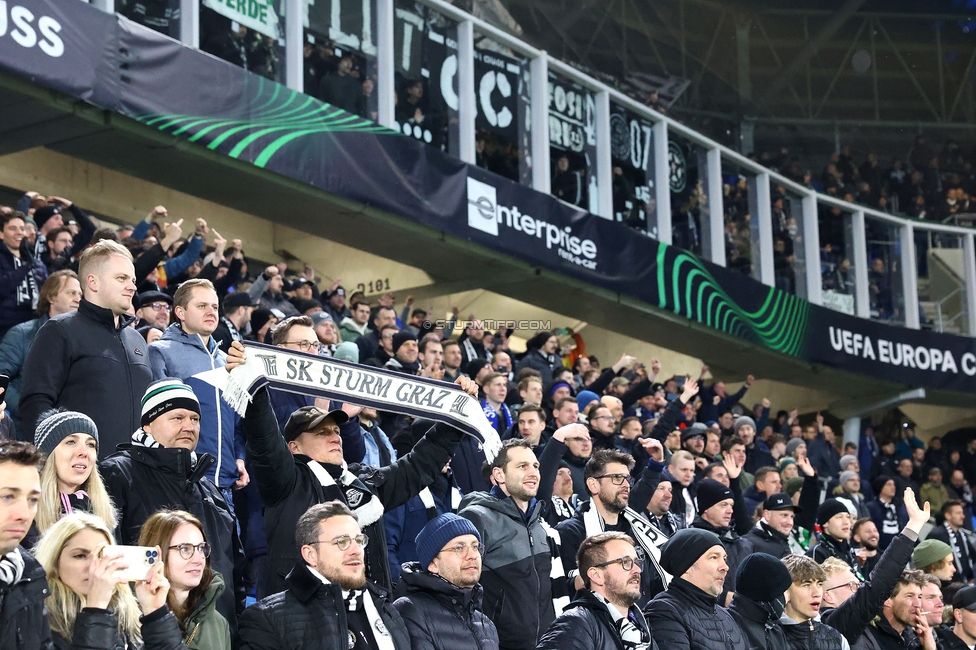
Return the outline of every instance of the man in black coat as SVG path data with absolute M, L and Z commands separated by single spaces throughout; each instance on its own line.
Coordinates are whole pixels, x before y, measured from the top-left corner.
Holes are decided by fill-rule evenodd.
M 367 574 L 373 582 L 389 591 L 391 584 L 383 516 L 385 512 L 404 504 L 434 482 L 455 451 L 464 434 L 449 425 L 437 424 L 405 455 L 386 467 L 378 468 L 356 463 L 344 467 L 339 426 L 347 421 L 348 415 L 342 410 L 326 412 L 313 406 L 301 408 L 293 413 L 281 435 L 266 389 L 260 389 L 255 395 L 242 422 L 248 456 L 265 509 L 264 516 L 268 542 L 268 559 L 264 583 L 257 588 L 262 597 L 285 589 L 285 577 L 298 559 L 294 536 L 295 522 L 311 505 L 338 499 L 348 504 L 356 513 L 362 526 L 374 541 L 367 552 Z M 228 371 L 243 362 L 245 353 L 241 343 L 234 343 L 228 353 L 227 366 Z M 455 382 L 475 396 L 477 386 L 466 376 Z
M 481 611 L 483 590 L 479 583 L 481 574 L 483 546 L 480 534 L 470 521 L 451 513 L 444 513 L 428 522 L 417 536 L 418 562 L 405 563 L 396 592 L 403 595 L 392 604 L 403 619 L 408 631 L 413 650 L 498 650 L 498 635 L 494 624 Z
M 662 548 L 661 567 L 674 577 L 665 592 L 658 594 L 645 609 L 645 616 L 659 646 L 671 650 L 744 650 L 748 647 L 744 636 L 727 610 L 718 604 L 718 597 L 726 590 L 724 585 L 729 568 L 726 562 L 727 553 L 721 539 L 713 532 L 695 528 L 679 530 Z
M 725 580 L 724 589 L 719 602 L 724 605 L 728 604 L 735 589 L 735 572 L 746 556 L 754 551 L 748 539 L 739 536 L 733 524 L 733 514 L 736 509 L 741 509 L 741 493 L 734 490 L 713 479 L 704 479 L 698 483 L 697 498 L 698 516 L 692 524 L 692 528 L 707 530 L 719 536 L 727 552 L 728 575 Z M 731 484 L 737 487 L 738 481 L 733 480 Z
M 78 310 L 51 318 L 38 332 L 25 363 L 19 408 L 23 426 L 22 437 L 32 440 L 39 415 L 48 409 L 62 407 L 84 413 L 93 419 L 99 431 L 101 458 L 113 452 L 117 445 L 128 442 L 131 433 L 142 426 L 140 401 L 152 379 L 145 339 L 129 325 L 136 319 L 128 314 L 136 287 L 134 281 L 135 272 L 130 252 L 115 241 L 101 240 L 82 254 L 78 274 L 84 296 Z
M 191 388 L 178 379 L 166 379 L 150 385 L 142 401 L 142 427 L 131 434 L 131 443 L 119 444 L 117 452 L 99 464 L 99 472 L 119 514 L 116 541 L 124 545 L 137 545 L 143 523 L 159 509 L 177 509 L 190 512 L 202 522 L 206 539 L 213 549 L 210 558 L 211 568 L 221 574 L 227 587 L 219 598 L 216 609 L 229 621 L 232 635 L 236 630 L 237 617 L 245 606 L 244 574 L 246 561 L 237 530 L 237 522 L 220 489 L 205 476 L 217 461 L 212 455 L 195 453 L 200 434 L 200 405 Z
M 859 579 L 863 577 L 860 573 L 860 565 L 857 553 L 852 547 L 850 541 L 853 522 L 853 516 L 844 501 L 834 498 L 829 498 L 819 505 L 817 513 L 817 523 L 822 531 L 818 543 L 808 548 L 807 555 L 811 557 L 819 564 L 829 557 L 835 557 L 849 564 Z
M 737 571 L 736 581 L 737 587 L 729 612 L 745 636 L 749 650 L 779 650 L 786 647 L 786 637 L 778 622 L 784 611 L 784 594 L 793 582 L 786 567 L 777 557 L 761 552 L 750 554 L 741 564 Z
M 43 457 L 33 445 L 20 441 L 0 440 L 0 494 L 3 498 L 0 510 L 0 646 L 5 650 L 48 650 L 53 647 L 45 599 L 49 592 L 44 569 L 21 544 L 32 524 L 41 492 L 39 472 Z
M 314 505 L 301 515 L 295 527 L 295 538 L 300 547 L 300 558 L 285 580 L 285 590 L 267 597 L 247 609 L 241 617 L 240 634 L 241 650 L 282 650 L 296 648 L 304 650 L 373 650 L 381 649 L 411 650 L 410 638 L 403 620 L 388 600 L 387 593 L 366 580 L 365 548 L 370 540 L 363 533 L 354 513 L 339 500 Z
M 584 587 L 561 615 L 555 619 L 538 643 L 537 650 L 621 650 L 654 649 L 658 647 L 651 635 L 648 624 L 636 603 L 641 595 L 640 579 L 641 567 L 633 540 L 621 532 L 606 532 L 587 538 L 578 549 L 577 560 Z
M 768 496 L 763 505 L 763 515 L 753 528 L 743 537 L 750 542 L 754 552 L 768 553 L 780 560 L 790 553 L 789 536 L 793 529 L 796 513 L 802 512 L 802 508 L 793 504 L 792 499 L 785 493 L 778 493 Z

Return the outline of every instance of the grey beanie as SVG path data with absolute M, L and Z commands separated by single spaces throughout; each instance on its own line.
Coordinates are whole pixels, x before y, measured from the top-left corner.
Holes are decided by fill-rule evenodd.
M 786 445 L 786 455 L 791 456 L 801 444 L 805 444 L 805 441 L 801 438 L 793 438 L 788 441 Z
M 839 485 L 843 488 L 850 479 L 855 478 L 859 476 L 856 472 L 848 470 L 840 473 L 839 480 Z
M 743 415 L 737 418 L 734 423 L 733 428 L 735 434 L 738 434 L 740 428 L 744 425 L 751 425 L 753 429 L 757 434 L 760 432 L 756 431 L 756 424 L 753 418 Z
M 857 461 L 856 456 L 849 454 L 842 456 L 839 460 L 839 466 L 842 471 L 846 471 L 851 463 Z
M 98 432 L 95 423 L 86 415 L 80 412 L 64 410 L 49 410 L 41 415 L 35 431 L 34 444 L 45 456 L 49 455 L 60 443 L 63 439 L 73 434 L 80 433 L 90 435 L 98 444 Z

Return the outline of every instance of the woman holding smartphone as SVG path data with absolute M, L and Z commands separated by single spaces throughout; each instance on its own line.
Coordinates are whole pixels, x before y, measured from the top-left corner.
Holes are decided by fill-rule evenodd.
M 39 536 L 65 515 L 77 512 L 85 512 L 96 515 L 113 531 L 116 527 L 116 511 L 97 469 L 98 431 L 93 421 L 82 413 L 63 410 L 49 410 L 42 414 L 35 432 L 34 444 L 47 458 L 41 474 L 41 494 L 34 526 L 23 544 L 29 548 Z
M 184 643 L 191 650 L 231 650 L 231 637 L 228 622 L 215 608 L 218 599 L 224 590 L 225 584 L 221 574 L 212 570 L 209 559 L 211 548 L 205 537 L 201 523 L 192 513 L 176 510 L 160 510 L 149 517 L 142 526 L 139 546 L 160 547 L 165 568 L 165 574 L 170 586 L 167 602 L 169 608 L 175 615 L 183 634 Z
M 50 592 L 46 600 L 55 647 L 59 650 L 118 650 L 134 648 L 149 650 L 184 650 L 177 621 L 166 605 L 169 588 L 161 561 L 148 568 L 145 580 L 135 582 L 135 597 L 123 572 L 129 567 L 119 547 L 115 547 L 111 531 L 98 517 L 84 513 L 73 513 L 62 518 L 48 529 L 35 547 L 35 557 L 45 569 Z

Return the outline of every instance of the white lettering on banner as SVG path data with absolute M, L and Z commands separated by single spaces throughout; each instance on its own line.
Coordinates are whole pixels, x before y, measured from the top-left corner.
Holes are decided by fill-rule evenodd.
M 202 0 L 203 5 L 228 18 L 239 23 L 244 26 L 257 32 L 275 39 L 280 39 L 279 22 L 278 17 L 274 10 L 272 0 Z
M 9 23 L 8 22 L 8 3 L 4 0 L 0 0 L 0 37 L 7 35 L 8 27 L 11 22 L 13 27 L 10 32 L 10 37 L 19 45 L 28 49 L 37 46 L 45 54 L 53 58 L 60 58 L 64 53 L 64 43 L 60 36 L 63 27 L 58 21 L 49 16 L 40 16 L 37 20 L 37 30 L 34 26 L 35 15 L 27 7 L 12 4 L 9 8 Z M 41 36 L 38 40 L 38 30 Z
M 914 346 L 908 343 L 891 341 L 880 338 L 873 342 L 869 335 L 829 326 L 830 345 L 834 350 L 859 358 L 873 360 L 889 365 L 915 369 L 957 374 L 959 370 L 951 350 L 947 350 L 922 346 Z M 970 376 L 976 376 L 976 355 L 967 351 L 961 358 L 961 364 L 964 373 Z
M 494 186 L 469 177 L 467 183 L 468 226 L 497 237 L 500 224 L 531 237 L 544 238 L 547 250 L 555 247 L 559 257 L 579 266 L 592 270 L 596 269 L 597 246 L 592 240 L 580 238 L 573 234 L 570 225 L 563 228 L 521 212 L 517 206 L 502 206 L 497 204 L 497 191 Z

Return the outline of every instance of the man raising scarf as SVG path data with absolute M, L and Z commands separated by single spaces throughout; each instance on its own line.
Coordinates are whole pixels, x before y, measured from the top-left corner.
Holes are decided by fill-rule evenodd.
M 410 452 L 390 465 L 380 468 L 359 464 L 347 465 L 343 462 L 342 443 L 337 427 L 350 417 L 342 409 L 328 412 L 314 407 L 304 407 L 293 413 L 286 424 L 283 437 L 279 429 L 265 387 L 255 392 L 242 421 L 248 457 L 254 469 L 253 474 L 265 507 L 265 524 L 268 541 L 268 562 L 263 584 L 259 586 L 259 598 L 285 590 L 285 577 L 300 559 L 294 529 L 302 514 L 312 505 L 335 500 L 344 502 L 356 515 L 370 541 L 366 551 L 367 576 L 374 583 L 387 590 L 391 589 L 383 516 L 384 512 L 404 504 L 435 480 L 465 434 L 452 426 L 442 423 L 435 424 Z M 235 341 L 228 352 L 226 369 L 230 371 L 245 362 L 245 348 Z M 456 383 L 469 394 L 477 396 L 477 385 L 467 377 L 459 377 Z

